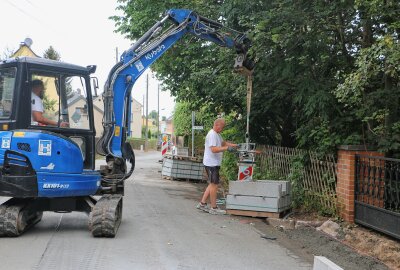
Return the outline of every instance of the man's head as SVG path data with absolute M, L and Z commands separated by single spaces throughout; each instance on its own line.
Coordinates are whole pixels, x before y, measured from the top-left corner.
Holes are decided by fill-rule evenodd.
M 223 128 L 224 130 L 225 124 L 225 120 L 223 118 L 219 118 L 214 121 L 213 130 L 218 133 L 222 132 Z
M 32 92 L 38 96 L 42 99 L 43 99 L 44 95 L 44 85 L 42 81 L 37 79 L 35 81 L 34 79 L 31 83 Z

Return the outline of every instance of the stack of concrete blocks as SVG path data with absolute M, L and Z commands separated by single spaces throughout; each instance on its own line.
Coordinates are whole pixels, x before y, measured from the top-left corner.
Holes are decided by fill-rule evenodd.
M 189 149 L 187 147 L 183 147 L 181 148 L 177 148 L 176 155 L 181 156 L 188 157 L 189 155 Z
M 194 161 L 186 159 L 164 158 L 163 161 L 162 172 L 162 176 L 167 177 L 179 179 L 199 180 L 199 181 L 203 180 L 203 175 L 204 165 L 198 161 Z
M 266 212 L 281 213 L 291 208 L 291 186 L 289 181 L 261 180 L 255 181 L 229 181 L 229 193 L 226 199 L 226 209 L 255 211 Z

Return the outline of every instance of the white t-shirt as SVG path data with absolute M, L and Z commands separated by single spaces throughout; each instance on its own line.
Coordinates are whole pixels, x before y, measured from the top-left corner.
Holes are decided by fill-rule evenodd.
M 211 147 L 215 146 L 219 147 L 222 146 L 223 139 L 222 139 L 221 135 L 216 132 L 212 129 L 208 132 L 208 133 L 205 140 L 205 149 L 204 153 L 203 164 L 210 167 L 219 166 L 221 165 L 223 153 L 222 152 L 216 153 L 211 152 Z
M 32 92 L 31 97 L 31 111 L 44 112 L 43 102 L 42 101 L 39 96 L 38 96 Z M 38 122 L 34 121 L 33 116 L 31 113 L 31 125 L 38 125 Z

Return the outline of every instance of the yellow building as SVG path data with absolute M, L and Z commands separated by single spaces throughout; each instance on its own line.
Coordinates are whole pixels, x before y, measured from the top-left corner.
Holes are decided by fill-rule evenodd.
M 49 77 L 35 76 L 36 77 L 31 79 L 38 79 L 43 81 L 45 88 L 45 94 L 47 99 L 57 101 L 58 97 L 57 92 L 55 88 L 55 82 L 54 78 Z M 22 41 L 19 48 L 12 56 L 13 58 L 20 57 L 29 57 L 40 58 L 31 48 L 32 40 L 26 38 L 23 43 Z M 51 111 L 53 111 L 57 110 L 58 106 L 58 102 L 56 102 L 51 109 Z
M 40 56 L 36 55 L 32 50 L 30 47 L 29 43 L 26 43 L 25 41 L 21 43 L 19 49 L 11 56 L 14 58 L 22 56 L 35 57 L 39 57 L 40 59 Z

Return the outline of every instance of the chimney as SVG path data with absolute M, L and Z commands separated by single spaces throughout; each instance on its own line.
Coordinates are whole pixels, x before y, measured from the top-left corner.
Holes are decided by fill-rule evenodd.
M 28 37 L 26 38 L 25 39 L 23 42 L 22 41 L 20 45 L 23 46 L 25 45 L 26 46 L 30 48 L 33 42 L 31 38 Z

